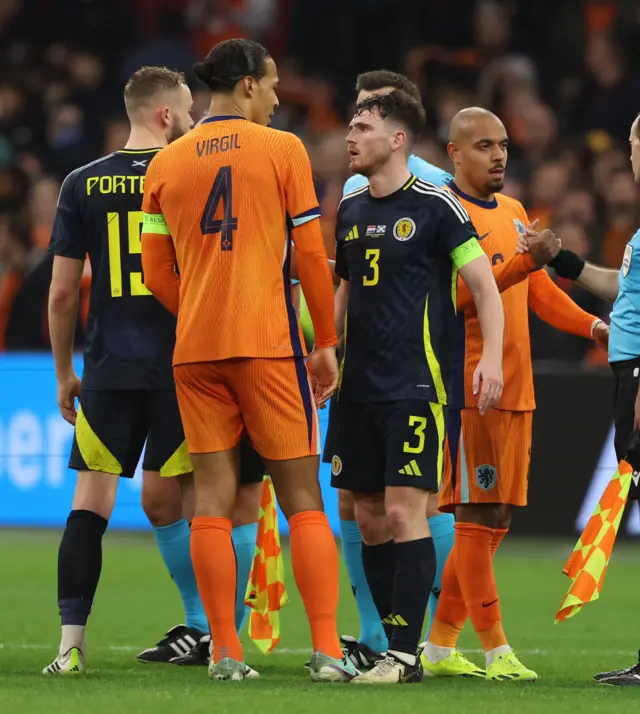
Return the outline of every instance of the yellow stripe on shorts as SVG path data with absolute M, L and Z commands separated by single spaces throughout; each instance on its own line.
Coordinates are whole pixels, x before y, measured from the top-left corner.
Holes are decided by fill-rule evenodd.
M 160 475 L 163 477 L 173 477 L 191 472 L 193 469 L 188 451 L 186 440 L 185 439 L 168 460 L 164 463 L 160 469 Z
M 77 417 L 75 431 L 76 441 L 82 458 L 86 465 L 88 470 L 102 472 L 116 475 L 120 475 L 123 469 L 120 463 L 111 453 L 95 433 L 85 416 L 81 407 L 79 407 Z

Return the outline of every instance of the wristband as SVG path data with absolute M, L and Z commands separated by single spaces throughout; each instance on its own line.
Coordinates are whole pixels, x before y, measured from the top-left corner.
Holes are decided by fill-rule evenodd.
M 591 337 L 593 340 L 594 333 L 597 326 L 601 324 L 605 324 L 603 320 L 598 318 L 594 320 L 591 326 Z
M 558 276 L 564 278 L 574 281 L 578 279 L 585 265 L 585 261 L 570 250 L 562 249 L 559 253 L 548 265 L 553 268 Z

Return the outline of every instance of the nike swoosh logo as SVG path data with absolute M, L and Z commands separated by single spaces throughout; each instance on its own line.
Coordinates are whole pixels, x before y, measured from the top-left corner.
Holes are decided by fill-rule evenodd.
M 489 236 L 492 231 L 491 230 L 481 236 L 478 237 L 478 240 L 481 241 L 488 236 Z
M 489 607 L 495 603 L 498 602 L 498 599 L 496 599 L 488 603 L 482 603 L 482 607 L 485 608 Z

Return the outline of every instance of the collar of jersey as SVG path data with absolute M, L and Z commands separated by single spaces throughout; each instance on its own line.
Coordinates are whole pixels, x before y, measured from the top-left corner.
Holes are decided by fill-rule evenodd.
M 215 122 L 229 120 L 247 120 L 243 117 L 238 115 L 222 115 L 218 116 L 208 117 L 201 121 L 201 124 L 213 123 Z
M 154 153 L 160 151 L 163 147 L 153 147 L 155 148 L 143 149 L 126 149 L 118 150 L 113 153 L 120 154 L 137 154 Z
M 496 198 L 494 196 L 493 200 L 489 201 L 484 200 L 473 197 L 465 193 L 458 188 L 454 181 L 449 182 L 449 187 L 452 191 L 465 200 L 478 206 L 482 208 L 489 209 L 494 209 L 498 207 L 498 203 Z
M 417 179 L 415 175 L 411 174 L 410 177 L 400 188 L 393 192 L 384 196 L 379 197 L 373 196 L 369 189 L 369 195 L 372 200 L 378 202 L 386 201 L 395 197 L 399 194 L 408 189 Z

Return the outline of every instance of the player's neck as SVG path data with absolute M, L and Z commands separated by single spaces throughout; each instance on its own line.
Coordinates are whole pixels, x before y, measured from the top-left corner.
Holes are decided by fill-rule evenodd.
M 129 137 L 124 148 L 128 150 L 139 150 L 152 149 L 166 146 L 168 142 L 163 130 L 158 130 L 145 126 L 138 126 L 132 125 Z
M 487 194 L 474 188 L 464 177 L 457 173 L 454 175 L 454 183 L 461 192 L 473 198 L 488 202 L 493 202 L 496 194 Z
M 409 179 L 411 174 L 408 168 L 406 161 L 402 162 L 389 162 L 383 166 L 380 170 L 368 177 L 369 181 L 371 195 L 376 198 L 381 198 L 389 195 L 400 189 Z
M 207 118 L 226 116 L 234 116 L 249 119 L 249 112 L 238 102 L 231 96 L 222 95 L 218 96 L 213 96 L 210 103 Z

